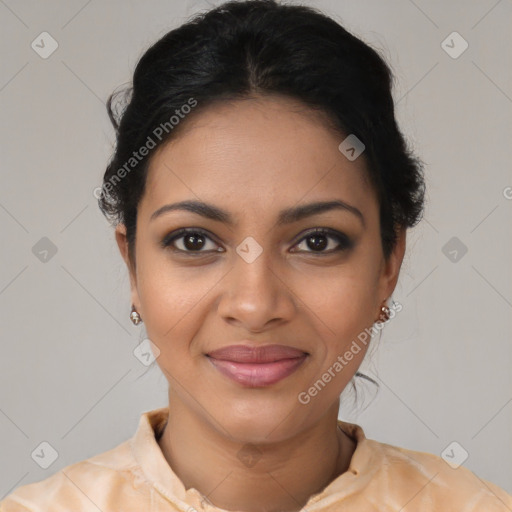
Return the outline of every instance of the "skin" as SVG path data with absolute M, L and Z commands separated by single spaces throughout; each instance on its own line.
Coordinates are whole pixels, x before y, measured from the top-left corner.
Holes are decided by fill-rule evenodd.
M 116 239 L 130 274 L 131 300 L 144 321 L 148 337 L 160 351 L 157 362 L 169 383 L 169 419 L 159 443 L 164 456 L 187 489 L 194 487 L 219 508 L 252 512 L 296 511 L 348 468 L 356 443 L 337 428 L 340 395 L 359 367 L 368 347 L 362 349 L 307 405 L 298 402 L 298 393 L 308 390 L 364 330 L 378 319 L 382 302 L 393 294 L 405 250 L 405 230 L 401 230 L 397 246 L 386 262 L 382 253 L 377 197 L 366 179 L 364 154 L 351 162 L 337 148 L 344 137 L 332 129 L 321 115 L 286 97 L 268 96 L 214 105 L 183 122 L 177 137 L 155 151 L 150 163 L 145 192 L 137 210 L 136 269 L 129 257 L 124 225 L 116 227 Z M 204 355 L 209 351 L 246 340 L 255 344 L 284 344 L 310 353 L 296 372 L 269 387 L 246 388 L 222 375 Z M 365 225 L 349 210 L 330 210 L 284 226 L 276 226 L 277 213 L 282 209 L 312 202 L 339 199 L 361 210 Z M 163 205 L 189 199 L 206 201 L 230 212 L 237 222 L 232 226 L 185 211 L 170 211 L 150 221 L 150 215 Z M 212 235 L 187 244 L 183 237 L 174 241 L 174 248 L 202 254 L 180 254 L 158 245 L 166 235 L 182 227 L 201 228 Z M 339 245 L 337 239 L 321 235 L 308 244 L 304 232 L 321 226 L 347 234 L 354 247 L 326 254 Z M 235 252 L 238 245 L 250 235 L 264 250 L 256 260 L 249 264 Z M 249 468 L 237 455 L 242 446 L 260 455 L 256 463 Z M 329 245 L 316 251 L 314 243 L 323 241 Z

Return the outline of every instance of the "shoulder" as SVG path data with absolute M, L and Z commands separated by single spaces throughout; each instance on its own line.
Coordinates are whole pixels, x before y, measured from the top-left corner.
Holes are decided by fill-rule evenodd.
M 55 512 L 91 510 L 111 510 L 114 503 L 116 508 L 123 503 L 135 502 L 140 505 L 146 504 L 141 500 L 144 495 L 145 480 L 131 454 L 130 444 L 132 440 L 128 440 L 111 449 L 82 461 L 66 466 L 44 480 L 20 486 L 7 496 L 0 503 L 0 512 L 37 512 L 50 511 Z M 132 510 L 128 505 L 118 510 Z
M 381 462 L 383 480 L 392 488 L 393 493 L 399 495 L 404 505 L 409 502 L 410 510 L 444 510 L 452 507 L 469 512 L 478 511 L 494 512 L 512 510 L 512 496 L 498 486 L 477 476 L 474 472 L 463 466 L 448 462 L 441 457 L 430 453 L 411 450 L 367 439 L 368 446 L 378 454 Z

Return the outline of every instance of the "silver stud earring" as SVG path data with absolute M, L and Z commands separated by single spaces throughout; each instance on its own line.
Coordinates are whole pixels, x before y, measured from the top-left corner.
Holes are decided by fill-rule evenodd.
M 130 318 L 133 324 L 137 326 L 138 325 L 142 322 L 142 320 L 139 313 L 136 310 L 134 306 L 133 304 L 130 315 Z

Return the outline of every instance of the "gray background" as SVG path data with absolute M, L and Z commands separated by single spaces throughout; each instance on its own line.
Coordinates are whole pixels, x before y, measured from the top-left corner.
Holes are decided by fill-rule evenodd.
M 201 1 L 0 1 L 0 40 L 3 49 L 0 73 L 1 149 L 0 217 L 2 241 L 0 276 L 1 353 L 0 366 L 0 498 L 17 486 L 46 478 L 64 466 L 112 448 L 134 434 L 141 412 L 166 405 L 167 382 L 156 365 L 148 369 L 132 353 L 145 334 L 129 322 L 129 281 L 110 227 L 98 209 L 94 195 L 111 153 L 114 137 L 104 105 L 109 93 L 130 78 L 137 60 L 152 42 L 209 4 Z M 512 194 L 511 155 L 512 128 L 511 1 L 321 0 L 306 2 L 333 16 L 369 44 L 381 49 L 396 74 L 397 118 L 412 147 L 425 162 L 428 191 L 425 219 L 408 234 L 408 248 L 394 297 L 404 308 L 386 327 L 372 357 L 363 364 L 380 381 L 380 391 L 367 409 L 344 406 L 339 417 L 362 424 L 368 438 L 439 455 L 454 440 L 470 454 L 463 465 L 512 493 L 512 343 L 512 238 L 511 234 Z M 43 59 L 30 46 L 43 30 L 49 32 L 60 46 L 49 58 Z M 470 44 L 462 55 L 452 58 L 440 45 L 455 30 Z M 58 453 L 58 458 L 45 470 L 30 456 L 46 440 Z M 47 237 L 58 251 L 41 262 L 41 238 Z M 458 52 L 461 41 L 447 42 Z M 369 387 L 366 406 L 374 394 Z

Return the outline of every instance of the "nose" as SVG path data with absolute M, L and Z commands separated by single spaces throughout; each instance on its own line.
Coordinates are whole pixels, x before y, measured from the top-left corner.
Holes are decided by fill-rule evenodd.
M 272 263 L 269 251 L 264 251 L 253 261 L 249 263 L 237 254 L 234 257 L 234 265 L 222 281 L 222 289 L 221 296 L 218 306 L 218 312 L 225 321 L 251 332 L 262 332 L 270 325 L 274 326 L 290 321 L 296 310 L 295 298 L 291 286 Z

